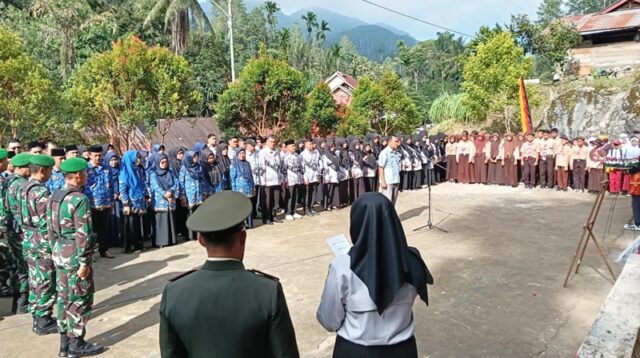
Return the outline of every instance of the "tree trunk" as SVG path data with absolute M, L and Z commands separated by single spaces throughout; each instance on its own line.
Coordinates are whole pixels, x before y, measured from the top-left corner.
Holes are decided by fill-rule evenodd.
M 63 80 L 67 80 L 71 73 L 75 60 L 75 51 L 72 38 L 69 34 L 63 34 L 62 39 L 60 50 L 60 57 L 61 75 Z
M 189 28 L 189 17 L 188 10 L 184 9 L 176 14 L 172 22 L 171 47 L 175 54 L 183 55 L 186 51 L 188 46 Z

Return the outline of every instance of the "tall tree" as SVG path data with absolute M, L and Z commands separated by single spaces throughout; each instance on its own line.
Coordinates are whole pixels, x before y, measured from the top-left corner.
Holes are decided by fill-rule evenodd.
M 202 32 L 206 26 L 212 27 L 198 0 L 159 0 L 151 10 L 145 21 L 147 27 L 150 23 L 164 14 L 164 18 L 165 30 L 171 23 L 171 49 L 178 54 L 184 54 L 188 47 L 189 34 L 191 25 L 189 14 L 198 25 Z
M 320 24 L 317 26 L 316 33 L 316 40 L 319 44 L 323 44 L 326 39 L 326 33 L 331 31 L 328 21 L 322 20 Z
M 543 0 L 539 5 L 537 11 L 537 22 L 545 27 L 549 24 L 554 20 L 564 15 L 563 10 L 563 0 Z
M 264 4 L 264 8 L 266 12 L 267 16 L 266 15 L 267 23 L 269 26 L 269 30 L 270 35 L 269 42 L 273 39 L 271 38 L 276 31 L 277 24 L 277 20 L 276 13 L 281 9 L 275 1 L 266 1 Z
M 318 129 L 318 135 L 325 136 L 335 132 L 338 128 L 339 123 L 339 119 L 336 112 L 336 105 L 331 91 L 327 84 L 321 81 L 316 86 L 308 96 L 303 124 L 301 126 L 300 135 L 309 135 L 311 127 L 315 124 Z
M 318 26 L 316 13 L 310 11 L 306 13 L 308 14 L 302 15 L 302 18 L 305 22 L 306 27 L 308 35 L 308 41 L 311 42 L 312 38 L 313 29 Z
M 271 133 L 277 135 L 289 127 L 295 121 L 301 118 L 304 105 L 305 88 L 303 74 L 290 66 L 286 62 L 275 59 L 261 51 L 260 57 L 250 60 L 244 68 L 237 82 L 229 84 L 228 89 L 223 92 L 217 104 L 218 123 L 223 131 L 238 131 L 243 134 L 260 135 L 265 136 Z
M 120 150 L 130 149 L 135 127 L 143 125 L 150 131 L 155 128 L 157 119 L 165 118 L 172 119 L 190 114 L 202 101 L 201 94 L 195 89 L 190 68 L 186 60 L 182 57 L 173 53 L 168 49 L 160 47 L 148 47 L 136 37 L 128 36 L 122 40 L 115 42 L 111 51 L 96 55 L 79 67 L 70 80 L 70 86 L 66 94 L 67 98 L 71 101 L 75 109 L 76 126 L 90 130 L 104 130 L 110 143 Z

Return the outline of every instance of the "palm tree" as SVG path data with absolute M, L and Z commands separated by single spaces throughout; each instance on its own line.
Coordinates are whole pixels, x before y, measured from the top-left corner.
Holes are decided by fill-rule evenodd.
M 284 28 L 279 31 L 277 36 L 278 38 L 278 43 L 280 50 L 286 55 L 284 56 L 288 56 L 290 42 L 291 36 L 290 30 L 288 28 Z
M 158 0 L 144 21 L 144 26 L 149 26 L 150 23 L 164 13 L 165 30 L 171 22 L 171 47 L 174 52 L 178 54 L 183 54 L 187 51 L 190 27 L 189 14 L 194 19 L 202 32 L 207 26 L 212 27 L 203 9 L 197 0 Z
M 266 1 L 264 4 L 264 9 L 266 12 L 266 16 L 267 22 L 269 26 L 269 30 L 267 32 L 267 40 L 266 42 L 268 46 L 272 42 L 277 24 L 277 18 L 275 15 L 280 9 L 277 3 L 273 1 Z
M 313 30 L 318 25 L 317 22 L 317 17 L 315 13 L 310 11 L 305 15 L 303 15 L 302 18 L 306 23 L 307 30 L 308 34 L 308 41 L 311 42 L 311 38 Z
M 330 32 L 332 30 L 329 28 L 329 24 L 326 20 L 322 20 L 319 26 L 317 26 L 316 39 L 319 43 L 323 43 L 326 39 L 326 32 Z

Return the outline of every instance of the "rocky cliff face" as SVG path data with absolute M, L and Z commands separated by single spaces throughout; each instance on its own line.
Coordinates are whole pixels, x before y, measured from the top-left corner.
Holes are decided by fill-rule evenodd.
M 542 118 L 541 127 L 556 127 L 562 133 L 572 136 L 582 135 L 586 137 L 595 136 L 602 134 L 606 134 L 610 136 L 616 136 L 622 133 L 632 133 L 640 130 L 640 77 L 638 77 L 628 91 L 612 87 L 593 87 L 585 86 L 562 91 L 555 95 Z

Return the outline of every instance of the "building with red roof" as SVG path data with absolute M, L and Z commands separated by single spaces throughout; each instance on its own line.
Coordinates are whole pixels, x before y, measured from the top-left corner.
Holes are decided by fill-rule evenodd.
M 578 73 L 585 76 L 593 71 L 621 69 L 640 65 L 640 0 L 620 0 L 597 13 L 563 17 L 563 20 L 575 25 L 583 39 L 582 43 L 571 51 L 571 58 L 578 63 L 579 68 Z
M 324 82 L 329 86 L 333 95 L 334 100 L 337 105 L 344 105 L 348 107 L 350 104 L 353 96 L 353 92 L 358 84 L 357 80 L 352 77 L 341 72 L 337 71 L 326 79 Z

